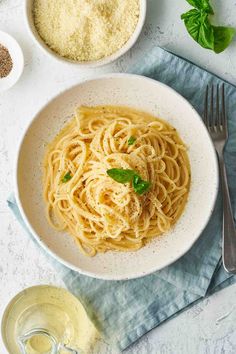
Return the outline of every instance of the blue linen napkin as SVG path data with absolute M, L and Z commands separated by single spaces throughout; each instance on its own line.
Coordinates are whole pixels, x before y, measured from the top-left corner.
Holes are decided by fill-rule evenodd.
M 103 336 L 111 343 L 115 345 L 122 351 L 147 332 L 202 298 L 211 294 L 231 284 L 236 282 L 236 276 L 229 275 L 224 271 L 221 260 L 221 239 L 222 217 L 221 195 L 219 194 L 211 219 L 201 236 L 188 253 L 175 263 L 160 271 L 142 278 L 124 281 L 106 281 L 94 279 L 80 274 L 65 267 L 45 253 L 56 268 L 68 289 L 79 298 L 85 307 L 90 317 Z M 132 72 L 153 78 L 169 85 L 185 97 L 201 115 L 203 109 L 204 93 L 207 84 L 224 82 L 221 79 L 185 60 L 158 47 L 153 49 L 150 54 L 145 56 Z M 228 107 L 229 139 L 225 152 L 225 156 L 232 202 L 236 210 L 236 166 L 235 162 L 236 152 L 236 88 L 225 81 Z M 19 221 L 29 233 L 20 214 L 13 195 L 8 200 L 9 206 Z

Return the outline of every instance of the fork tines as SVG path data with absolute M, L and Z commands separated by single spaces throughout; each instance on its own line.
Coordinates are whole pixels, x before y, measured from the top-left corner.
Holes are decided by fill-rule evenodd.
M 218 84 L 216 85 L 210 85 L 212 86 L 207 85 L 205 96 L 205 100 L 204 119 L 206 126 L 209 131 L 213 131 L 217 132 L 222 131 L 220 132 L 227 131 L 226 106 L 225 108 L 225 84 L 220 85 Z

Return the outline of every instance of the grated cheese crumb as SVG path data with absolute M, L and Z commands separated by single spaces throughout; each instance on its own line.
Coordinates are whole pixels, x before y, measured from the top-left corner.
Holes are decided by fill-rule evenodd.
M 132 35 L 138 23 L 140 9 L 139 6 L 139 0 L 34 0 L 34 5 L 33 10 L 35 26 L 40 36 L 49 47 L 61 56 L 76 61 L 88 61 L 97 60 L 112 54 L 122 47 L 129 39 Z

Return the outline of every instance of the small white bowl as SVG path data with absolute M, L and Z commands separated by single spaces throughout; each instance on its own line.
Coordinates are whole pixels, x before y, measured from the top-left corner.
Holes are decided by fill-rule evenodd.
M 138 38 L 142 30 L 145 21 L 146 15 L 146 10 L 147 4 L 146 0 L 139 0 L 140 4 L 140 13 L 138 22 L 135 30 L 132 35 L 126 43 L 117 51 L 111 55 L 94 61 L 74 61 L 61 56 L 52 50 L 50 48 L 41 38 L 38 33 L 35 27 L 34 23 L 32 7 L 33 7 L 33 0 L 25 0 L 25 16 L 27 24 L 28 29 L 33 38 L 42 50 L 47 54 L 61 62 L 72 64 L 78 66 L 85 68 L 93 68 L 105 65 L 110 63 L 114 61 L 120 57 L 124 54 L 134 45 Z
M 13 37 L 8 34 L 4 32 L 0 31 L 0 44 L 7 48 L 11 57 L 13 64 L 12 70 L 11 71 L 8 76 L 4 77 L 5 78 L 0 78 L 0 92 L 8 89 L 14 85 L 19 79 L 23 71 L 24 65 L 24 59 L 22 50 L 18 43 Z

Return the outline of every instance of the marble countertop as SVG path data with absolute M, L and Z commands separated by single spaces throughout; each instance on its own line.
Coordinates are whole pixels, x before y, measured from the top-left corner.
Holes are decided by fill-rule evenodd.
M 52 267 L 43 254 L 39 253 L 34 244 L 26 235 L 7 207 L 6 200 L 13 187 L 13 174 L 17 143 L 26 125 L 32 117 L 46 101 L 59 92 L 83 79 L 98 73 L 126 71 L 139 58 L 146 52 L 156 45 L 160 45 L 178 54 L 215 73 L 236 85 L 236 39 L 224 53 L 217 55 L 198 46 L 188 35 L 180 19 L 180 14 L 188 8 L 186 0 L 148 0 L 147 20 L 142 34 L 133 49 L 115 63 L 100 69 L 84 70 L 59 63 L 48 57 L 32 42 L 25 25 L 23 15 L 23 0 L 0 0 L 0 29 L 13 35 L 19 42 L 23 50 L 25 58 L 25 70 L 20 80 L 11 90 L 0 94 L 0 230 L 0 318 L 7 303 L 16 293 L 26 287 L 37 284 L 46 284 L 63 285 Z M 127 354 L 137 353 L 142 354 L 232 354 L 236 353 L 236 284 L 208 298 L 147 334 L 138 342 L 127 350 Z M 216 10 L 215 20 L 236 27 L 236 0 L 219 1 L 211 0 Z M 102 351 L 97 354 L 115 354 L 115 351 L 104 342 Z M 0 354 L 6 354 L 0 339 Z

